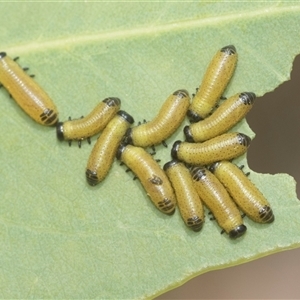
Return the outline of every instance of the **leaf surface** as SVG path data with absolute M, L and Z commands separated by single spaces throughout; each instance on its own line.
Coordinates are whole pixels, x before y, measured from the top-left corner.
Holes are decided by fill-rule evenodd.
M 57 141 L 54 129 L 41 126 L 30 119 L 2 89 L 0 95 L 2 105 L 0 123 L 2 130 L 0 182 L 1 197 L 0 202 L 0 298 L 127 298 L 136 299 L 153 297 L 179 285 L 191 278 L 208 271 L 238 264 L 280 251 L 300 246 L 300 205 L 295 193 L 295 181 L 286 174 L 268 175 L 251 172 L 251 179 L 271 202 L 277 220 L 271 225 L 256 224 L 246 218 L 247 234 L 235 242 L 220 234 L 220 228 L 207 217 L 203 230 L 197 234 L 185 228 L 178 211 L 172 216 L 166 216 L 155 209 L 140 184 L 116 162 L 104 182 L 93 188 L 86 184 L 84 171 L 92 147 L 84 141 L 82 148 Z M 217 50 L 226 45 L 234 44 L 240 54 L 236 72 L 225 93 L 227 97 L 237 92 L 252 91 L 261 96 L 289 79 L 293 60 L 300 48 L 300 7 L 298 3 L 274 1 L 249 3 L 237 2 L 176 3 L 172 2 L 140 3 L 95 3 L 89 2 L 67 3 L 2 3 L 0 13 L 2 50 L 12 57 L 20 56 L 19 64 L 30 67 L 30 72 L 36 75 L 35 79 L 53 98 L 60 112 L 60 121 L 87 115 L 97 103 L 109 96 L 120 97 L 123 109 L 133 115 L 136 121 L 150 120 L 155 116 L 164 100 L 176 90 L 184 88 L 192 94 L 199 85 L 210 60 Z M 170 148 L 174 141 L 183 138 L 182 129 L 186 122 L 168 141 L 169 149 L 158 145 L 156 157 L 162 160 L 161 166 L 170 159 Z M 242 121 L 234 129 L 255 137 L 246 122 Z M 246 155 L 235 161 L 247 166 Z

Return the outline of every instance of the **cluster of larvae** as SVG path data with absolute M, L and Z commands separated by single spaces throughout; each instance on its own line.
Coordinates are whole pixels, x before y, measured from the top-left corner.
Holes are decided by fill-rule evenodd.
M 58 111 L 52 100 L 32 78 L 12 59 L 7 56 L 5 52 L 0 52 L 0 82 L 26 113 L 39 124 L 51 126 L 55 125 L 58 140 L 77 141 L 80 148 L 82 140 L 86 139 L 90 144 L 90 137 L 101 132 L 88 159 L 85 175 L 89 185 L 94 186 L 103 181 L 110 169 L 115 157 L 128 167 L 140 181 L 151 200 L 160 211 L 166 214 L 173 214 L 177 205 L 185 224 L 194 231 L 199 231 L 204 225 L 204 213 L 203 204 L 209 209 L 221 228 L 232 238 L 241 237 L 246 231 L 240 211 L 257 223 L 270 223 L 274 221 L 274 215 L 267 200 L 242 170 L 232 163 L 231 160 L 245 153 L 250 145 L 251 139 L 243 133 L 228 131 L 244 117 L 251 108 L 256 96 L 251 92 L 241 92 L 224 101 L 216 107 L 234 72 L 237 61 L 237 51 L 231 44 L 218 51 L 209 65 L 199 88 L 191 101 L 189 94 L 185 89 L 177 90 L 168 97 L 153 120 L 133 127 L 134 118 L 121 108 L 120 98 L 110 97 L 100 102 L 87 116 L 80 119 L 58 122 Z M 187 116 L 191 124 L 183 128 L 186 141 L 176 141 L 171 150 L 172 159 L 161 168 L 156 159 L 144 149 L 162 143 L 174 133 Z

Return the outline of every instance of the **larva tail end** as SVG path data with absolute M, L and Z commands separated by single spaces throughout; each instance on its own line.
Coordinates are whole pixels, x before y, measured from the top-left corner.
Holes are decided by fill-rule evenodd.
M 107 104 L 109 106 L 120 106 L 121 104 L 121 100 L 119 98 L 115 97 L 110 97 L 103 100 L 103 102 Z
M 186 127 L 185 125 L 183 132 L 184 130 L 184 134 L 186 138 L 187 143 L 188 142 L 192 142 L 191 143 L 195 142 L 192 135 L 190 128 L 191 127 L 187 125 Z
M 189 228 L 196 232 L 200 231 L 202 229 L 204 222 L 204 220 L 200 218 L 200 217 L 196 215 L 197 216 L 195 216 L 186 220 L 188 221 L 186 223 Z
M 251 142 L 251 138 L 248 136 L 242 133 L 238 133 L 238 134 L 237 138 L 238 137 L 239 144 L 243 145 L 247 147 L 249 146 Z
M 249 105 L 253 104 L 256 97 L 256 94 L 252 92 L 244 92 L 239 95 L 239 96 L 241 100 L 242 100 L 244 104 L 248 104 Z
M 193 166 L 195 167 L 190 167 L 189 169 L 192 176 L 193 180 L 198 181 L 199 181 L 204 178 L 206 177 L 206 169 L 203 167 L 197 166 Z
M 194 225 L 190 227 L 194 232 L 198 232 L 202 229 L 203 225 L 203 222 L 201 222 L 201 224 Z
M 171 151 L 171 155 L 173 159 L 178 159 L 177 153 L 180 145 L 181 143 L 181 141 L 179 140 L 175 142 L 172 147 Z
M 174 198 L 173 200 L 168 198 L 164 198 L 156 204 L 157 208 L 162 212 L 168 215 L 172 215 L 175 211 L 175 209 Z
M 56 130 L 57 138 L 61 141 L 65 140 L 64 139 L 64 131 L 63 122 L 58 122 L 56 126 Z
M 275 219 L 273 212 L 271 208 L 272 207 L 270 207 L 266 205 L 267 206 L 265 206 L 259 211 L 259 215 L 261 219 L 262 222 L 265 223 L 272 223 Z
M 228 45 L 220 49 L 220 51 L 226 53 L 230 55 L 235 54 L 237 52 L 235 46 L 231 45 Z
M 187 90 L 183 89 L 179 90 L 178 90 L 173 93 L 174 96 L 175 94 L 175 96 L 179 95 L 183 98 L 184 97 L 189 97 L 189 94 Z
M 213 163 L 213 164 L 209 166 L 208 170 L 213 173 L 215 172 L 220 163 L 221 162 L 217 162 Z
M 274 222 L 275 218 L 274 214 L 272 213 L 270 217 L 266 223 L 270 223 Z
M 98 184 L 99 182 L 97 174 L 95 171 L 90 171 L 92 170 L 87 169 L 85 175 L 86 173 L 86 178 L 89 185 L 94 186 Z
M 0 59 L 4 58 L 6 56 L 6 52 L 0 52 Z
M 231 239 L 235 239 L 241 236 L 246 233 L 247 227 L 243 224 L 242 224 L 238 226 L 234 229 L 229 232 L 229 236 Z
M 203 118 L 195 112 L 189 109 L 187 112 L 187 116 L 190 122 L 193 123 L 197 122 L 202 120 Z
M 171 211 L 164 213 L 170 216 L 174 214 L 175 212 L 175 206 Z
M 131 115 L 126 112 L 122 110 L 119 110 L 117 114 L 124 118 L 128 123 L 132 124 L 134 123 L 134 119 Z

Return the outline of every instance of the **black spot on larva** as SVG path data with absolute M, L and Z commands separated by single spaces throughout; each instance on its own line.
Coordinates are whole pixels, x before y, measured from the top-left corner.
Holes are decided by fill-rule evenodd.
M 157 185 L 161 185 L 163 184 L 163 180 L 159 177 L 155 175 L 153 175 L 153 177 L 148 179 L 152 184 Z

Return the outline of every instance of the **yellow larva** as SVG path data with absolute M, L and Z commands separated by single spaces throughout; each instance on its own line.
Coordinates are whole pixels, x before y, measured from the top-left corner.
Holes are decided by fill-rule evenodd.
M 211 139 L 202 143 L 190 143 L 186 142 L 176 141 L 173 145 L 171 152 L 172 158 L 180 160 L 192 165 L 207 165 L 220 160 L 229 160 L 237 157 L 245 153 L 250 145 L 251 139 L 247 135 L 240 133 L 232 132 L 234 133 L 226 133 Z
M 226 132 L 241 120 L 250 110 L 252 108 L 255 97 L 256 97 L 254 93 L 248 92 L 237 94 L 224 101 L 213 113 L 212 115 L 203 120 L 185 127 L 184 129 L 184 133 L 188 142 L 202 142 L 212 138 Z
M 96 106 L 86 117 L 79 119 L 66 121 L 64 122 L 59 122 L 56 127 L 57 131 L 57 138 L 60 140 L 66 140 L 68 141 L 77 140 L 80 148 L 81 144 L 81 141 L 90 137 L 98 133 L 105 128 L 109 121 L 113 118 L 120 108 L 121 102 L 119 98 L 111 97 L 105 99 Z
M 131 115 L 130 115 L 124 111 L 120 110 L 117 114 L 107 125 L 96 142 L 91 153 L 87 164 L 86 171 L 86 177 L 89 184 L 93 186 L 97 184 L 103 180 L 106 176 L 111 166 L 116 155 L 117 149 L 121 141 L 127 130 L 134 121 Z
M 212 110 L 222 95 L 232 76 L 236 66 L 237 60 L 237 54 L 236 49 L 233 45 L 229 45 L 224 47 L 218 51 L 214 57 L 209 65 L 203 78 L 202 82 L 193 99 L 189 109 L 187 115 L 191 122 L 196 122 L 200 120 L 205 118 Z
M 0 52 L 0 82 L 8 91 L 12 97 L 23 110 L 35 121 L 40 124 L 50 126 L 56 124 L 58 120 L 58 112 L 54 103 L 42 88 L 28 75 L 24 71 L 14 60 L 7 56 L 5 52 Z
M 157 116 L 151 121 L 129 129 L 126 135 L 127 137 L 127 142 L 136 146 L 143 147 L 147 147 L 152 146 L 158 144 L 162 142 L 172 135 L 181 124 L 185 117 L 188 108 L 190 103 L 190 98 L 188 92 L 185 90 L 178 90 L 168 97 L 161 108 Z
M 258 189 L 247 177 L 242 170 L 232 163 L 228 161 L 221 161 L 212 165 L 210 169 L 221 182 L 225 187 L 236 203 L 245 214 L 251 219 L 256 222 L 263 223 L 270 223 L 274 221 L 274 215 L 269 203 L 262 193 Z
M 190 172 L 184 164 L 175 160 L 173 160 L 165 164 L 163 168 L 170 180 L 175 192 L 178 207 L 183 220 L 188 227 L 195 231 L 199 231 L 202 227 L 204 222 L 204 212 L 202 203 L 200 198 L 194 186 Z
M 121 144 L 118 149 L 117 154 L 117 158 L 123 162 L 137 177 L 141 182 L 147 194 L 150 198 L 156 207 L 162 212 L 166 214 L 170 214 L 174 213 L 176 204 L 176 200 L 174 192 L 170 182 L 164 171 L 160 167 L 150 154 L 146 152 L 143 148 L 130 145 Z
M 237 207 L 222 184 L 211 172 L 204 168 L 200 167 L 195 167 L 191 169 L 193 181 L 197 191 L 202 200 L 212 213 L 219 225 L 227 234 L 228 232 L 230 238 L 237 238 L 241 236 L 246 232 L 247 228 L 244 224 L 240 213 Z

